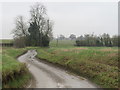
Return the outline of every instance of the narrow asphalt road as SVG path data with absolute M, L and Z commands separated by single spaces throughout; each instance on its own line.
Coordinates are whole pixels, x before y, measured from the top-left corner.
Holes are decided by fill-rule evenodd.
M 85 78 L 74 75 L 73 75 L 62 69 L 58 67 L 56 67 L 52 65 L 50 65 L 46 63 L 39 61 L 35 57 L 37 54 L 38 53 L 34 50 L 29 50 L 27 53 L 19 57 L 18 60 L 21 62 L 27 63 L 27 66 L 32 75 L 33 75 L 34 79 L 28 87 L 29 88 L 97 88 L 97 86 L 93 84 L 86 79 Z

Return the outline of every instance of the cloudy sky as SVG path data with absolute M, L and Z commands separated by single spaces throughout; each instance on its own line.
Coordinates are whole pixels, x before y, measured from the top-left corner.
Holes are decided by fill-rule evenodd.
M 118 34 L 118 7 L 117 2 L 43 2 L 47 9 L 47 13 L 50 18 L 50 19 L 54 21 L 54 24 L 53 33 L 55 37 L 61 34 L 62 34 L 68 37 L 71 33 L 77 35 L 77 36 L 89 33 L 93 33 L 93 32 L 98 35 L 104 33 L 108 33 L 111 35 Z M 20 15 L 24 16 L 24 20 L 27 22 L 28 21 L 30 17 L 30 13 L 29 13 L 31 4 L 32 5 L 34 5 L 35 2 L 3 2 L 5 3 L 0 3 L 2 4 L 2 8 L 0 8 L 1 12 L 0 11 L 0 15 L 2 18 L 1 22 L 0 20 L 0 25 L 2 25 L 2 35 L 0 35 L 0 38 L 9 39 L 7 38 L 12 38 L 12 36 L 11 32 L 15 26 L 14 21 L 15 21 L 15 17 Z

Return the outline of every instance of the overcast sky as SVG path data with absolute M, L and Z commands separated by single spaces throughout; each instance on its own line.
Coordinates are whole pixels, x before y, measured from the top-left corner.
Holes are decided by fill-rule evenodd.
M 98 35 L 104 33 L 108 33 L 111 35 L 119 34 L 118 33 L 118 7 L 117 2 L 44 2 L 43 4 L 46 6 L 48 15 L 50 18 L 50 19 L 54 21 L 54 24 L 53 33 L 55 37 L 61 34 L 62 34 L 68 37 L 70 34 L 74 34 L 78 36 L 81 35 L 89 33 L 93 33 L 93 32 Z M 28 21 L 30 17 L 30 13 L 29 13 L 31 4 L 32 5 L 34 5 L 35 2 L 4 2 L 6 3 L 2 3 L 2 12 L 0 12 L 0 15 L 2 15 L 2 20 L 0 23 L 1 26 L 2 24 L 2 37 L 0 34 L 0 38 L 9 39 L 7 38 L 12 38 L 12 34 L 10 34 L 12 30 L 13 30 L 15 26 L 14 21 L 15 21 L 15 17 L 19 15 L 23 15 L 25 19 L 25 21 Z

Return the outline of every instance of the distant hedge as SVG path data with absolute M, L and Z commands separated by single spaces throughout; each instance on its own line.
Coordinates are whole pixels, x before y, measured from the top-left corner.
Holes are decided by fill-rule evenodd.
M 87 34 L 83 36 L 78 37 L 76 41 L 76 46 L 105 46 L 109 47 L 116 46 L 120 46 L 119 42 L 120 38 L 120 36 L 115 35 L 112 37 L 110 37 L 110 35 L 105 33 L 100 36 L 98 36 L 91 34 Z

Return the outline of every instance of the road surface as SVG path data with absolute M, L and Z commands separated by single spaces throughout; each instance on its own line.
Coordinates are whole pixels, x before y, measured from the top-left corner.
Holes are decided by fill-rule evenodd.
M 39 60 L 34 57 L 38 54 L 37 53 L 35 50 L 29 50 L 27 53 L 19 57 L 18 60 L 21 62 L 27 63 L 27 66 L 32 75 L 34 79 L 34 81 L 33 79 L 28 87 L 29 88 L 97 88 L 97 86 L 93 84 L 86 79 L 82 77 L 75 75 L 69 73 L 63 69 L 60 68 L 49 64 L 45 63 L 41 61 L 37 61 Z

